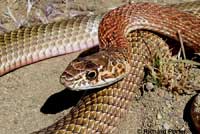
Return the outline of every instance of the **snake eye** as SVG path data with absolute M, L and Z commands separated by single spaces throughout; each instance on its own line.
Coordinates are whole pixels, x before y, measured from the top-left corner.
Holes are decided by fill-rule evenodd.
M 86 73 L 86 77 L 88 80 L 92 80 L 96 78 L 97 76 L 97 71 L 95 70 L 91 70 L 93 71 L 89 71 Z

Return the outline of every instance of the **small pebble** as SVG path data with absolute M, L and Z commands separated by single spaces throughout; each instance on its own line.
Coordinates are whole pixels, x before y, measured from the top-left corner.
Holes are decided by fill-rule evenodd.
M 152 83 L 148 82 L 146 84 L 146 88 L 148 91 L 153 89 L 154 87 L 154 85 Z
M 168 101 L 166 101 L 166 106 L 169 108 L 173 107 L 172 106 L 172 104 Z
M 157 115 L 157 119 L 160 119 L 158 120 L 162 119 L 162 116 L 159 112 Z
M 165 124 L 163 125 L 164 129 L 168 130 L 170 127 L 167 123 L 163 123 Z
M 184 131 L 185 131 L 185 128 L 183 127 L 179 130 Z
M 160 90 L 157 94 L 159 95 L 157 96 L 164 97 L 165 95 L 164 90 Z

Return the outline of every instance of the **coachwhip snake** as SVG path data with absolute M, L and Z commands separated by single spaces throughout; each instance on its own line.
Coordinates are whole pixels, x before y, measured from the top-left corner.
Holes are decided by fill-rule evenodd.
M 112 12 L 112 15 L 108 14 L 106 16 L 112 17 L 115 13 L 117 18 L 105 18 L 103 22 L 100 26 L 102 31 L 99 33 L 104 34 L 100 39 L 102 43 L 109 41 L 110 46 L 106 46 L 102 45 L 101 48 L 105 49 L 113 47 L 120 48 L 115 44 L 122 43 L 121 47 L 123 51 L 121 53 L 128 59 L 132 67 L 133 66 L 128 76 L 124 80 L 96 93 L 94 93 L 83 98 L 72 110 L 68 115 L 53 125 L 40 131 L 34 133 L 54 133 L 58 134 L 65 133 L 112 133 L 116 126 L 119 118 L 123 116 L 127 109 L 132 98 L 132 93 L 134 89 L 138 88 L 139 84 L 142 79 L 143 69 L 144 65 L 149 61 L 149 50 L 153 56 L 157 47 L 163 48 L 162 44 L 162 39 L 156 39 L 159 37 L 147 31 L 145 32 L 140 31 L 131 33 L 128 28 L 134 28 L 130 30 L 134 30 L 137 28 L 129 27 L 127 21 L 123 23 L 119 21 L 114 21 L 120 24 L 119 32 L 112 34 L 107 33 L 106 27 L 112 30 L 116 30 L 117 27 L 106 24 L 111 24 L 112 19 L 127 20 L 130 21 L 124 13 L 130 14 L 133 13 L 133 9 L 140 14 L 141 12 L 145 12 L 150 15 L 156 15 L 155 18 L 162 13 L 161 18 L 153 25 L 149 25 L 152 27 L 144 27 L 146 22 L 148 21 L 144 20 L 146 14 L 141 18 L 140 23 L 137 23 L 140 28 L 146 28 L 173 38 L 177 40 L 177 31 L 180 31 L 185 43 L 196 51 L 199 49 L 198 43 L 200 42 L 200 37 L 199 33 L 200 29 L 200 20 L 185 13 L 182 13 L 170 8 L 164 8 L 153 4 L 141 3 L 143 4 L 130 5 L 116 9 Z M 92 17 L 81 17 L 71 20 L 71 22 L 64 21 L 52 24 L 42 25 L 29 28 L 25 28 L 0 36 L 1 44 L 1 62 L 0 73 L 1 75 L 21 66 L 35 62 L 40 60 L 70 52 L 88 48 L 97 44 L 97 27 L 99 20 L 95 23 L 91 25 L 91 24 L 95 19 L 102 16 L 94 16 Z M 72 42 L 76 41 L 76 36 L 70 40 L 64 38 L 66 37 L 80 32 L 85 33 L 79 36 L 82 40 L 76 42 L 70 51 L 65 45 L 65 42 Z M 132 44 L 132 48 L 128 48 L 127 43 L 123 36 L 122 27 L 126 29 L 128 34 L 126 36 L 130 37 L 129 42 L 139 42 L 142 44 Z M 73 31 L 70 26 L 77 26 L 79 31 Z M 118 42 L 114 42 L 113 38 L 116 34 L 119 38 Z M 148 39 L 147 44 L 142 42 L 143 38 Z M 146 19 L 153 22 L 151 19 L 152 16 L 148 16 Z M 165 22 L 165 17 L 168 17 L 169 21 Z M 87 46 L 80 46 L 80 44 L 87 44 Z M 161 31 L 161 26 L 166 26 L 162 27 L 165 31 Z M 172 18 L 173 24 L 169 24 Z M 106 40 L 108 36 L 112 40 Z M 134 54 L 130 54 L 131 50 Z M 151 43 L 156 41 L 156 44 Z M 148 10 L 152 8 L 151 12 Z M 92 29 L 95 32 L 91 32 Z M 37 44 L 34 46 L 31 44 Z

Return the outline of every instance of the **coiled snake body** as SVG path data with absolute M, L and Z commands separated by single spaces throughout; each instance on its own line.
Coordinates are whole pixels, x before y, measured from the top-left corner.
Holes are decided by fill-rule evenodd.
M 122 58 L 122 60 L 126 60 L 131 67 L 126 77 L 121 81 L 95 93 L 93 93 L 82 98 L 78 104 L 71 110 L 69 114 L 51 126 L 33 133 L 36 134 L 58 134 L 83 133 L 87 134 L 94 133 L 113 133 L 121 117 L 123 117 L 130 105 L 130 103 L 133 97 L 133 92 L 138 88 L 143 77 L 143 71 L 145 64 L 151 62 L 151 58 L 155 55 L 157 49 L 165 49 L 165 42 L 156 34 L 149 32 L 149 30 L 173 39 L 179 42 L 178 34 L 179 32 L 185 44 L 196 52 L 198 52 L 200 48 L 199 44 L 200 40 L 200 19 L 190 14 L 178 11 L 173 8 L 159 6 L 159 5 L 147 3 L 139 3 L 137 4 L 129 4 L 115 9 L 106 14 L 100 24 L 99 29 L 100 48 L 105 53 L 118 53 Z M 97 29 L 99 21 L 96 23 L 92 24 L 96 17 L 100 21 L 101 16 L 94 16 L 92 17 L 80 17 L 77 19 L 73 19 L 70 21 L 63 21 L 56 23 L 45 25 L 36 26 L 31 28 L 25 28 L 0 36 L 0 57 L 1 61 L 0 70 L 0 74 L 2 75 L 18 67 L 51 57 L 88 48 L 98 44 L 97 37 Z M 81 35 L 72 37 L 72 35 L 80 34 Z M 73 27 L 77 27 L 78 28 L 74 31 Z M 71 44 L 71 47 L 65 46 Z M 64 72 L 62 76 L 67 75 Z M 85 46 L 81 44 L 87 44 Z

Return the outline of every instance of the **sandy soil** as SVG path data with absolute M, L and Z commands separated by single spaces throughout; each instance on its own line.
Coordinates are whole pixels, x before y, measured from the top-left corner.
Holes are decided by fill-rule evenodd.
M 59 82 L 59 76 L 70 61 L 78 55 L 77 53 L 51 59 L 27 66 L 0 77 L 0 134 L 26 134 L 38 129 L 43 128 L 51 124 L 66 114 L 69 107 L 66 103 L 71 104 L 76 103 L 66 97 L 71 93 L 63 90 L 64 88 Z M 187 123 L 188 115 L 187 116 L 188 110 L 186 104 L 194 94 L 188 95 L 175 95 L 161 88 L 156 88 L 152 91 L 145 92 L 142 96 L 139 91 L 133 101 L 131 109 L 126 118 L 122 120 L 117 133 L 120 134 L 143 134 L 140 132 L 148 131 L 172 129 L 176 134 L 182 133 L 187 134 L 192 133 Z M 1 1 L 0 10 L 0 21 L 4 28 L 0 27 L 1 31 L 7 31 L 17 28 L 16 23 L 5 14 L 8 4 L 15 16 L 19 16 L 16 20 L 22 20 L 27 16 L 22 12 L 26 11 L 26 5 L 25 0 L 20 0 L 17 2 L 13 0 L 8 0 L 6 1 Z M 40 22 L 34 22 L 27 23 L 25 18 L 24 25 L 29 25 Z M 87 10 L 95 7 L 90 2 L 91 7 L 85 7 Z M 58 18 L 49 19 L 49 21 L 54 21 L 63 17 L 58 17 Z M 176 2 L 172 0 L 165 0 L 169 3 Z M 59 3 L 61 1 L 57 0 L 53 3 Z M 45 1 L 41 1 L 43 5 L 45 5 Z M 162 3 L 164 0 L 157 0 Z M 108 7 L 113 5 L 108 3 Z M 120 3 L 115 1 L 117 5 Z M 67 11 L 63 10 L 64 14 Z M 64 2 L 60 4 L 63 6 Z M 79 9 L 84 8 L 80 6 Z M 47 3 L 51 3 L 51 0 Z

